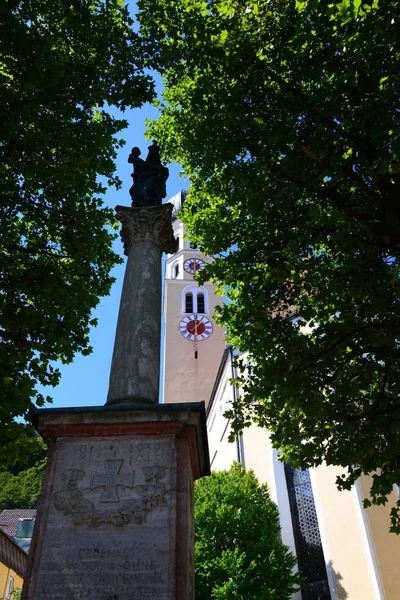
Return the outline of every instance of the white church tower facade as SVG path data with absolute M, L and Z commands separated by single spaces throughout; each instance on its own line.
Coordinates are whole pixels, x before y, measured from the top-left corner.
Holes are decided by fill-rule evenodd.
M 203 269 L 211 259 L 205 256 L 190 244 L 190 240 L 186 238 L 185 227 L 179 218 L 186 192 L 182 191 L 169 200 L 174 206 L 172 219 L 174 234 L 179 243 L 177 252 L 167 257 L 165 268 L 164 293 L 164 312 L 165 326 L 164 349 L 164 403 L 191 402 L 203 401 L 207 404 L 211 394 L 225 346 L 224 331 L 215 324 L 213 317 L 215 307 L 223 301 L 216 295 L 214 285 L 210 283 L 200 286 L 195 279 L 195 274 Z

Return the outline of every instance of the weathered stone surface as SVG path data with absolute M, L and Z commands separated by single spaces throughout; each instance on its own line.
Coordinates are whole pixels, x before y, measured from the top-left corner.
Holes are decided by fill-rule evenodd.
M 35 529 L 23 598 L 29 600 L 193 600 L 193 478 L 208 473 L 209 465 L 205 446 L 201 445 L 205 407 L 198 405 L 185 411 L 180 404 L 179 410 L 120 410 L 109 407 L 99 408 L 102 419 L 92 410 L 61 410 L 53 409 L 36 411 L 33 421 L 50 445 L 49 459 Z
M 159 207 L 141 208 L 117 207 L 117 216 L 123 224 L 121 234 L 128 257 L 121 299 L 111 370 L 107 404 L 132 402 L 137 403 L 145 402 L 158 403 L 159 391 L 160 341 L 161 329 L 161 256 L 163 250 L 170 252 L 172 247 L 176 246 L 171 224 L 172 205 L 168 204 Z
M 174 493 L 176 474 L 173 457 L 175 451 L 173 441 L 167 439 L 156 441 L 129 435 L 123 439 L 112 438 L 100 440 L 80 439 L 61 439 L 58 444 L 55 470 L 39 569 L 36 575 L 36 600 L 77 598 L 98 600 L 118 597 L 122 599 L 151 598 L 168 599 L 173 597 L 174 581 L 169 569 L 171 546 L 171 534 L 175 529 L 175 504 Z
M 120 205 L 116 207 L 116 218 L 122 223 L 121 234 L 125 253 L 128 257 L 132 245 L 145 241 L 151 242 L 157 245 L 162 252 L 173 253 L 176 251 L 177 243 L 174 237 L 171 221 L 173 206 L 170 202 L 160 206 L 133 208 Z
M 113 434 L 115 435 L 136 434 L 144 435 L 156 432 L 160 435 L 169 434 L 178 434 L 182 427 L 192 431 L 194 448 L 191 452 L 195 479 L 210 474 L 208 446 L 205 421 L 205 408 L 203 402 L 199 403 L 188 403 L 145 405 L 128 404 L 124 405 L 114 405 L 67 408 L 36 409 L 30 412 L 29 417 L 34 426 L 45 439 L 52 442 L 60 437 L 95 437 Z
M 119 312 L 111 369 L 107 403 L 144 402 L 157 403 L 159 394 L 160 336 L 161 334 L 161 250 L 152 242 L 142 242 L 131 247 L 126 268 Z

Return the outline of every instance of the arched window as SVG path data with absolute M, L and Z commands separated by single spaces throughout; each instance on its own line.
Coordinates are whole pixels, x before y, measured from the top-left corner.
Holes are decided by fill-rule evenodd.
M 207 314 L 209 313 L 208 296 L 207 290 L 203 287 L 199 287 L 195 285 L 191 285 L 186 287 L 182 291 L 182 313 L 192 313 Z
M 179 264 L 179 260 L 176 260 L 169 265 L 168 270 L 168 277 L 171 279 L 175 279 L 179 276 L 180 268 Z
M 176 239 L 177 243 L 177 251 L 181 250 L 180 249 L 180 239 L 178 235 L 175 239 Z
M 191 292 L 187 292 L 185 296 L 185 312 L 188 313 L 192 313 L 193 311 L 193 295 Z
M 202 293 L 198 293 L 197 296 L 197 313 L 205 313 L 205 301 L 204 294 Z

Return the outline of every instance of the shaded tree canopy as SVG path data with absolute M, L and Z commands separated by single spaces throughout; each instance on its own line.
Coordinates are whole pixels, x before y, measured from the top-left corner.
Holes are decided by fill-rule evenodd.
M 400 5 L 396 0 L 251 0 L 245 3 L 235 0 L 140 0 L 142 32 L 158 43 L 153 63 L 164 76 L 166 87 L 158 121 L 151 123 L 151 135 L 159 141 L 169 159 L 179 161 L 192 182 L 185 219 L 192 240 L 206 253 L 218 257 L 200 277 L 214 280 L 228 299 L 220 313 L 220 323 L 227 327 L 229 341 L 250 355 L 249 376 L 241 379 L 242 394 L 231 416 L 237 431 L 253 419 L 270 430 L 274 446 L 282 448 L 282 457 L 301 469 L 325 463 L 344 466 L 348 475 L 338 478 L 338 486 L 349 488 L 362 472 L 373 474 L 372 502 L 383 503 L 400 476 L 400 345 L 399 258 L 400 236 L 400 129 L 399 125 Z M 395 508 L 392 512 L 392 530 L 400 532 L 400 523 Z
M 113 213 L 104 207 L 101 198 L 108 185 L 119 186 L 120 182 L 114 174 L 116 151 L 123 143 L 116 134 L 128 124 L 112 115 L 111 108 L 137 107 L 153 98 L 153 82 L 144 69 L 146 50 L 133 26 L 128 10 L 119 0 L 7 0 L 0 5 L 0 80 L 1 84 L 0 167 L 0 395 L 0 460 L 16 460 L 33 436 L 31 428 L 13 420 L 35 405 L 42 406 L 46 399 L 37 390 L 38 384 L 55 386 L 60 378 L 53 361 L 70 362 L 77 352 L 89 353 L 89 327 L 96 322 L 90 316 L 100 297 L 108 294 L 113 280 L 108 273 L 119 260 L 111 248 Z
M 299 587 L 302 577 L 291 572 L 297 561 L 287 548 L 281 543 L 278 510 L 270 498 L 267 485 L 260 485 L 252 470 L 247 472 L 239 464 L 235 464 L 229 471 L 214 472 L 210 476 L 196 482 L 194 495 L 195 501 L 195 600 L 258 600 L 273 599 L 288 600 Z
M 41 488 L 42 481 L 47 459 L 47 447 L 41 437 L 35 437 L 32 441 L 30 445 L 33 451 L 28 455 L 26 464 L 17 464 L 7 469 L 3 464 L 0 470 L 0 511 L 7 509 L 36 509 L 38 504 Z
M 0 471 L 0 510 L 11 509 L 36 509 L 38 505 L 46 463 L 46 459 L 43 459 L 34 466 L 25 469 L 15 475 L 8 471 Z

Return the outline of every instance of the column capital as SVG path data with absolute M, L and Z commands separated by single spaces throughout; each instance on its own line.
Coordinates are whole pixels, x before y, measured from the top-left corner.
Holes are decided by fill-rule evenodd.
M 177 242 L 174 237 L 171 221 L 173 206 L 169 202 L 163 205 L 148 207 L 138 207 L 116 206 L 116 218 L 121 222 L 122 226 L 120 234 L 124 245 L 124 254 L 128 255 L 131 247 L 139 242 L 148 241 L 152 242 L 159 247 L 161 251 L 172 254 L 177 250 Z

